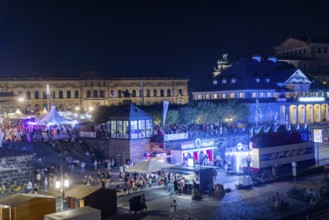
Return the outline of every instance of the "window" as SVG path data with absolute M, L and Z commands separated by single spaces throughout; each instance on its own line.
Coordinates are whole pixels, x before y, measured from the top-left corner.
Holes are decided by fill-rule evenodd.
M 213 94 L 213 99 L 218 99 L 218 94 Z
M 202 100 L 202 95 L 200 94 L 197 95 L 197 100 Z
M 157 97 L 157 90 L 155 88 L 153 91 L 153 96 L 156 97 Z
M 116 135 L 117 133 L 116 137 L 119 139 L 122 139 L 123 137 L 122 125 L 122 121 L 120 120 L 117 121 L 117 125 L 116 128 L 117 126 Z
M 118 90 L 118 97 L 121 98 L 122 96 L 122 91 L 120 90 Z
M 132 120 L 131 122 L 130 120 L 130 127 L 131 135 L 131 139 L 137 139 L 138 137 L 138 127 L 137 122 L 136 120 Z
M 205 97 L 205 99 L 209 100 L 210 98 L 210 94 L 206 94 Z
M 181 89 L 178 90 L 178 95 L 181 96 L 183 96 L 183 90 Z
M 93 97 L 97 98 L 98 96 L 98 92 L 99 91 L 95 90 L 93 92 Z
M 259 97 L 264 98 L 264 94 L 265 93 L 261 92 L 259 93 Z
M 35 91 L 34 97 L 35 99 L 39 99 L 39 92 L 37 91 Z
M 28 91 L 26 93 L 26 99 L 31 99 L 31 93 L 32 92 Z
M 171 90 L 169 89 L 167 89 L 167 97 L 170 97 L 171 95 Z
M 91 91 L 89 89 L 87 92 L 87 98 L 90 98 L 91 96 Z
M 150 119 L 149 119 L 145 121 L 146 123 L 146 137 L 152 137 L 153 135 L 153 121 Z
M 267 97 L 271 97 L 271 92 L 267 92 Z
M 226 99 L 226 94 L 222 94 L 222 99 Z
M 105 97 L 104 92 L 104 90 L 100 90 L 100 97 L 103 98 Z
M 234 77 L 231 79 L 231 83 L 236 83 L 236 78 Z
M 59 93 L 59 99 L 63 99 L 63 91 L 60 90 Z
M 145 120 L 138 120 L 138 127 L 139 133 L 138 137 L 141 138 L 145 138 Z
M 136 97 L 136 90 L 132 90 L 132 97 Z
M 244 98 L 244 93 L 239 93 L 239 98 Z
M 235 94 L 234 93 L 230 93 L 230 98 L 233 99 L 235 98 Z
M 163 97 L 164 97 L 164 90 L 162 88 L 160 91 L 160 96 Z
M 147 89 L 146 94 L 147 97 L 150 97 L 150 91 L 151 90 Z
M 115 97 L 115 94 L 113 90 L 111 90 L 110 93 L 110 97 L 113 98 Z
M 72 91 L 68 90 L 66 96 L 69 100 L 71 97 L 71 92 Z
M 77 90 L 75 90 L 74 95 L 75 98 L 79 98 L 79 91 Z
M 47 99 L 47 95 L 46 91 L 43 91 L 43 95 L 42 93 L 43 99 Z
M 257 98 L 257 93 L 255 92 L 252 93 L 252 98 Z
M 115 120 L 111 120 L 111 138 L 116 138 L 117 131 L 116 122 Z
M 222 80 L 222 84 L 226 84 L 226 79 L 224 77 Z

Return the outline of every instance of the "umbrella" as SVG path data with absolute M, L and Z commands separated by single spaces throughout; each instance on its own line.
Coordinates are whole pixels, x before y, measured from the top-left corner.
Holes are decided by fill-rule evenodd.
M 126 172 L 136 172 L 143 173 L 156 172 L 164 168 L 167 168 L 172 166 L 171 164 L 163 163 L 165 162 L 160 162 L 156 160 L 151 159 L 151 160 L 146 161 L 131 167 L 130 167 L 126 169 Z

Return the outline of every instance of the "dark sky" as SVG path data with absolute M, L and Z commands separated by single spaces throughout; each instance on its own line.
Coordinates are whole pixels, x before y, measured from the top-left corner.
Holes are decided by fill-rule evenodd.
M 201 0 L 197 1 L 171 0 L 166 1 L 156 0 L 145 1 L 141 0 L 126 1 L 122 0 L 112 1 L 54 0 L 32 1 L 1 0 L 0 8 L 0 76 L 8 76 L 23 75 L 27 76 L 46 75 L 67 75 L 78 76 L 87 66 L 94 66 L 100 69 L 103 75 L 116 76 L 180 76 L 189 77 L 193 84 L 210 77 L 213 68 L 222 53 L 229 53 L 229 59 L 233 61 L 242 57 L 249 57 L 255 54 L 266 56 L 271 55 L 273 46 L 279 43 L 288 36 L 291 31 L 293 35 L 306 36 L 329 36 L 329 1 L 323 0 L 287 1 L 241 0 L 213 1 Z

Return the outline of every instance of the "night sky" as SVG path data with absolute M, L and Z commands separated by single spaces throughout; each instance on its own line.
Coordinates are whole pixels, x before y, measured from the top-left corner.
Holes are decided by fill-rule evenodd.
M 72 1 L 68 0 L 58 1 L 52 0 L 32 1 L 1 0 L 0 5 L 0 76 L 30 76 L 63 75 L 79 76 L 88 66 L 93 66 L 99 69 L 104 76 L 166 76 L 189 77 L 193 86 L 210 78 L 212 70 L 217 61 L 223 53 L 229 53 L 229 60 L 233 61 L 243 57 L 250 57 L 255 54 L 266 56 L 272 55 L 273 46 L 278 44 L 291 34 L 298 36 L 329 36 L 329 1 L 322 0 L 292 1 L 248 1 L 244 0 L 210 1 L 187 1 L 179 0 L 165 1 L 155 0 L 145 1 L 141 0 L 127 1 L 122 0 L 116 1 Z

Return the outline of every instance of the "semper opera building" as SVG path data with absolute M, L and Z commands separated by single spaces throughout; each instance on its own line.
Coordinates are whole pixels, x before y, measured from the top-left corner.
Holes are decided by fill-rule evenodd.
M 214 68 L 212 83 L 196 92 L 192 92 L 192 100 L 239 100 L 247 104 L 249 110 L 248 123 L 261 124 L 274 122 L 278 124 L 309 124 L 329 121 L 329 111 L 328 107 L 329 87 L 323 83 L 316 80 L 296 67 L 284 61 L 278 61 L 275 57 L 263 58 L 259 56 L 254 56 L 251 58 L 241 59 L 223 68 L 223 62 L 218 62 L 218 67 Z
M 103 77 L 96 73 L 85 73 L 78 77 L 14 77 L 0 78 L 0 113 L 8 113 L 15 112 L 17 108 L 21 109 L 21 112 L 25 114 L 39 114 L 44 108 L 49 109 L 49 105 L 54 104 L 59 111 L 86 111 L 98 106 L 104 106 L 118 105 L 128 99 L 138 105 L 149 105 L 161 102 L 165 100 L 173 104 L 186 104 L 189 102 L 188 87 L 188 79 L 175 77 Z

